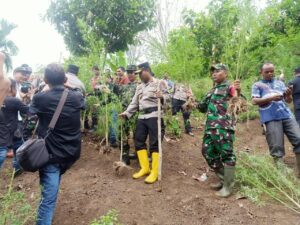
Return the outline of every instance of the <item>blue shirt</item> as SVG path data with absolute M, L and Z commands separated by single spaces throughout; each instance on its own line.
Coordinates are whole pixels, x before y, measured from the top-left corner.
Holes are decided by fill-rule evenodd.
M 271 121 L 287 119 L 292 118 L 292 114 L 285 101 L 283 100 L 281 101 L 273 101 L 270 103 L 259 107 L 260 119 L 261 123 L 265 123 Z M 285 85 L 282 81 L 273 79 L 274 80 L 262 80 L 257 82 L 253 84 L 252 89 L 252 98 L 266 98 L 271 96 L 277 94 L 283 95 L 286 90 L 287 89 Z

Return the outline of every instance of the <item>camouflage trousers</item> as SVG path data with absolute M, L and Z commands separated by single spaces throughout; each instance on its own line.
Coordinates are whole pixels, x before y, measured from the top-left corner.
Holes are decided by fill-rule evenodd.
M 203 139 L 202 149 L 202 153 L 208 164 L 214 170 L 222 168 L 224 164 L 232 166 L 235 166 L 236 161 L 236 157 L 234 152 L 233 149 L 233 143 L 235 138 L 234 133 L 234 131 L 221 129 L 210 129 L 212 130 L 205 131 L 205 133 Z
M 133 133 L 133 137 L 135 134 L 137 118 L 138 115 L 136 114 L 131 118 L 124 121 L 121 126 L 124 126 L 122 127 L 123 133 L 123 148 L 124 154 L 129 154 L 130 147 L 129 143 L 130 135 L 130 131 L 134 132 Z M 119 134 L 119 136 L 119 141 L 121 138 Z

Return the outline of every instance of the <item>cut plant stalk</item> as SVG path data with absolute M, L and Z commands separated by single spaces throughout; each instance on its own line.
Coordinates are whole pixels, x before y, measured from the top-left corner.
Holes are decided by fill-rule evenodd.
M 161 129 L 161 100 L 162 99 L 158 98 L 158 119 L 157 124 L 158 122 L 158 143 L 159 157 L 158 174 L 158 191 L 161 192 L 162 190 L 162 182 L 161 184 L 162 178 L 162 146 Z
M 102 150 L 103 154 L 108 153 L 112 152 L 111 151 L 111 149 L 109 145 L 109 122 L 108 113 L 107 96 L 109 94 L 105 93 L 104 94 L 105 110 L 105 146 L 102 147 Z
M 129 168 L 130 170 L 130 167 L 126 165 L 123 161 L 123 124 L 121 121 L 121 130 L 120 128 L 121 135 L 120 133 L 121 142 L 120 159 L 120 160 L 113 163 L 113 167 L 115 171 L 116 175 L 121 176 L 125 175 L 128 170 Z

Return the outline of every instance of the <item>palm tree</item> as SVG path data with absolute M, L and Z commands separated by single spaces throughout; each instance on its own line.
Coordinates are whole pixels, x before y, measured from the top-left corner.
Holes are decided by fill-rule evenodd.
M 10 23 L 4 19 L 0 19 L 0 51 L 4 52 L 6 56 L 5 64 L 6 66 L 7 71 L 11 70 L 12 68 L 12 61 L 11 56 L 13 56 L 17 54 L 18 50 L 18 48 L 13 41 L 12 41 L 6 38 L 11 32 L 11 31 L 17 27 L 15 24 Z

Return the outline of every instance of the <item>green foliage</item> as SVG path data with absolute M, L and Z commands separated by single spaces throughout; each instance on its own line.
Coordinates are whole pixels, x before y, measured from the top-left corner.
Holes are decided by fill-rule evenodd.
M 117 131 L 117 136 L 121 135 L 120 134 L 120 130 L 118 129 L 120 126 L 121 120 L 117 118 L 117 123 L 116 125 L 113 121 L 114 116 L 118 117 L 118 115 L 122 110 L 122 106 L 120 101 L 116 95 L 112 93 L 108 94 L 110 95 L 104 94 L 101 96 L 100 105 L 98 113 L 99 117 L 98 118 L 97 134 L 102 137 L 108 137 L 109 127 L 114 126 Z
M 126 56 L 124 52 L 116 52 L 118 53 L 110 54 L 108 56 L 107 63 L 108 65 L 112 71 L 116 71 L 119 66 L 123 66 L 125 69 L 127 65 L 127 61 Z
M 32 224 L 35 219 L 35 214 L 36 210 L 31 207 L 26 198 L 24 193 L 20 191 L 17 191 L 13 190 L 13 176 L 12 174 L 11 179 L 6 193 L 0 194 L 0 225 L 9 225 L 7 224 L 16 225 L 21 225 Z
M 247 153 L 243 152 L 240 156 L 237 166 L 237 180 L 241 187 L 242 194 L 248 197 L 252 200 L 259 203 L 263 202 L 263 198 L 267 197 L 278 202 L 289 209 L 297 213 L 300 213 L 300 198 L 299 181 L 295 175 L 294 171 L 288 168 L 283 164 L 275 165 L 272 158 L 269 156 L 263 156 L 251 155 Z
M 103 216 L 98 220 L 94 220 L 90 225 L 121 225 L 118 221 L 118 214 L 116 210 L 112 209 L 113 210 L 109 210 L 107 214 Z
M 73 54 L 78 55 L 87 54 L 89 49 L 91 49 L 90 43 L 83 37 L 87 29 L 97 40 L 102 40 L 104 44 L 105 53 L 110 53 L 127 50 L 129 44 L 134 44 L 134 38 L 138 32 L 148 29 L 153 25 L 154 1 L 152 0 L 113 0 L 109 1 L 105 0 L 85 0 L 87 1 L 73 0 L 66 1 L 64 0 L 57 0 L 52 1 L 46 16 L 49 21 L 54 24 L 58 32 L 62 34 L 68 47 Z M 84 31 L 78 22 L 84 23 L 87 28 Z
M 202 85 L 200 79 L 210 77 L 210 65 L 214 63 L 221 62 L 225 63 L 229 65 L 229 77 L 231 80 L 238 79 L 242 79 L 242 87 L 244 95 L 251 100 L 251 87 L 254 82 L 260 78 L 259 72 L 262 62 L 273 62 L 276 67 L 275 76 L 283 72 L 287 81 L 293 77 L 293 70 L 300 65 L 300 53 L 299 49 L 300 35 L 299 17 L 300 13 L 300 2 L 291 0 L 273 1 L 268 1 L 266 8 L 262 9 L 258 9 L 253 1 L 247 0 L 212 0 L 208 5 L 204 12 L 197 13 L 190 11 L 184 11 L 183 16 L 186 26 L 172 31 L 169 35 L 166 52 L 167 57 L 166 60 L 154 66 L 155 73 L 160 75 L 168 72 L 171 79 L 189 84 L 199 100 L 205 93 L 208 87 L 212 87 L 209 82 L 204 80 Z
M 165 118 L 166 125 L 166 129 L 167 133 L 171 135 L 177 137 L 175 138 L 180 138 L 182 133 L 182 131 L 180 125 L 179 115 L 177 116 L 173 116 L 170 114 L 168 114 Z
M 172 79 L 182 82 L 183 81 L 187 82 L 194 78 L 200 78 L 201 74 L 202 67 L 201 60 L 202 55 L 200 50 L 196 46 L 195 37 L 193 33 L 189 29 L 185 28 L 181 28 L 170 33 L 169 37 L 169 41 L 167 47 L 167 62 L 154 66 L 154 72 L 158 74 L 163 74 L 167 73 L 171 75 Z
M 5 54 L 6 55 L 5 64 L 7 71 L 11 70 L 12 68 L 12 61 L 10 56 L 13 56 L 17 54 L 18 50 L 18 49 L 14 42 L 8 39 L 9 34 L 17 27 L 15 24 L 10 23 L 7 21 L 3 19 L 0 19 L 0 51 L 3 51 Z

